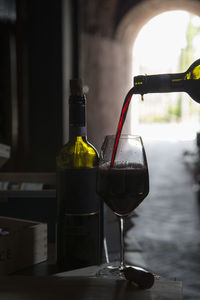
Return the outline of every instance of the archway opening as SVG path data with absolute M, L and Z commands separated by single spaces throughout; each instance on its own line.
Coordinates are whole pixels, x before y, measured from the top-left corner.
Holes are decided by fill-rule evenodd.
M 175 10 L 161 13 L 149 20 L 140 30 L 134 42 L 133 49 L 133 76 L 140 74 L 177 73 L 186 71 L 191 63 L 199 57 L 200 49 L 200 17 L 183 10 Z M 200 111 L 199 104 L 195 103 L 187 94 L 181 93 L 171 93 L 167 94 L 153 94 L 145 95 L 145 100 L 142 104 L 139 98 L 134 100 L 131 111 L 131 122 L 132 132 L 139 130 L 142 136 L 160 139 L 193 139 L 199 129 Z M 149 136 L 149 129 L 151 133 Z

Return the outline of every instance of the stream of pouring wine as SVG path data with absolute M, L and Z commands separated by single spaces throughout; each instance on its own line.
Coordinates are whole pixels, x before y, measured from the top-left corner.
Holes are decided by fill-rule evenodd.
M 135 87 L 134 87 L 130 89 L 125 98 L 123 104 L 122 108 L 118 125 L 116 133 L 114 145 L 112 155 L 110 167 L 113 167 L 117 150 L 118 146 L 118 144 L 120 137 L 122 131 L 123 125 L 125 121 L 128 109 L 130 102 L 135 90 Z

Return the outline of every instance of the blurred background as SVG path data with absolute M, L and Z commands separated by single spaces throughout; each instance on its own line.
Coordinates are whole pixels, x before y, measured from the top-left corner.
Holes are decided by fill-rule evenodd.
M 88 139 L 99 149 L 104 135 L 115 132 L 117 119 L 119 115 L 122 103 L 127 91 L 131 88 L 134 75 L 143 74 L 178 72 L 184 71 L 199 55 L 200 26 L 198 17 L 200 13 L 199 0 L 185 1 L 128 0 L 124 1 L 116 0 L 103 1 L 79 0 L 36 1 L 18 0 L 0 0 L 0 62 L 1 66 L 0 95 L 0 143 L 11 146 L 11 158 L 2 170 L 11 171 L 43 171 L 48 172 L 55 171 L 55 157 L 59 148 L 68 138 L 68 111 L 69 79 L 73 77 L 81 77 L 87 90 L 88 108 L 87 114 L 88 124 Z M 190 100 L 189 96 L 180 94 L 164 95 L 147 95 L 143 103 L 135 96 L 132 102 L 124 131 L 130 132 L 140 132 L 139 125 L 154 123 L 159 124 L 171 122 L 194 124 L 189 128 L 190 134 L 194 136 L 199 128 L 199 105 Z
M 184 72 L 200 54 L 200 0 L 42 0 L 0 0 L 0 144 L 10 146 L 10 160 L 1 168 L 0 181 L 3 173 L 22 172 L 38 172 L 55 173 L 55 158 L 59 149 L 68 139 L 68 112 L 69 78 L 82 77 L 87 95 L 87 109 L 88 139 L 99 151 L 104 135 L 115 132 L 124 97 L 133 84 L 133 76 L 141 74 L 151 74 Z M 141 134 L 145 143 L 150 173 L 150 193 L 148 197 L 130 220 L 131 226 L 127 228 L 127 252 L 136 251 L 142 252 L 149 267 L 155 272 L 167 277 L 182 280 L 184 284 L 185 299 L 199 299 L 200 242 L 199 225 L 199 150 L 200 106 L 190 99 L 189 95 L 178 93 L 145 95 L 143 103 L 139 96 L 133 96 L 127 118 L 124 132 Z M 47 210 L 51 218 L 51 222 L 55 224 L 55 193 L 50 202 L 34 203 L 35 209 L 34 215 L 29 216 L 28 209 L 17 216 L 48 221 Z M 16 206 L 20 212 L 27 203 L 15 204 L 14 208 L 9 205 L 7 215 L 16 216 Z M 134 249 L 130 246 L 136 239 L 139 246 Z M 109 251 L 118 249 L 115 243 L 113 250 L 111 244 Z

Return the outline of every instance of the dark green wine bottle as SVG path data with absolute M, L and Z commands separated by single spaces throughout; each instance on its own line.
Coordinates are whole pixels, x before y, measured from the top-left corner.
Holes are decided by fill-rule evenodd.
M 96 150 L 87 140 L 85 113 L 85 105 L 86 99 L 82 89 L 82 84 L 80 80 L 70 80 L 70 86 L 71 94 L 69 100 L 69 141 L 61 149 L 57 157 L 57 200 L 58 204 L 57 233 L 57 262 L 60 271 L 70 270 L 99 264 L 101 259 L 102 231 L 101 224 L 102 220 L 100 212 L 100 200 L 96 193 L 96 171 L 98 163 L 98 154 Z
M 183 73 L 169 74 L 147 75 L 134 77 L 134 94 L 139 94 L 143 95 L 147 93 L 155 93 L 178 92 L 185 92 L 189 94 L 192 99 L 199 103 L 200 103 L 200 59 L 198 59 L 189 67 L 187 71 Z

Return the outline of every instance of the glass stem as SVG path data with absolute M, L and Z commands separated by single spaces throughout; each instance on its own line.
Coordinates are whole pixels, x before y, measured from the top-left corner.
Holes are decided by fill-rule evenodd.
M 124 259 L 124 219 L 121 215 L 121 217 L 119 217 L 120 225 L 119 223 L 120 227 L 120 270 L 123 270 L 125 268 Z

